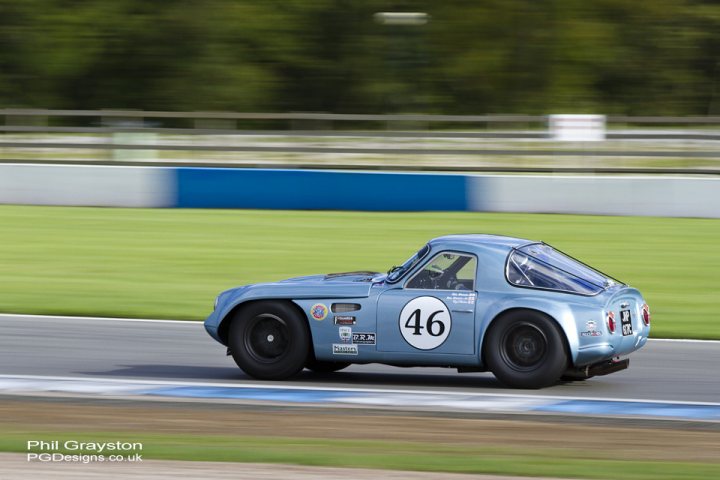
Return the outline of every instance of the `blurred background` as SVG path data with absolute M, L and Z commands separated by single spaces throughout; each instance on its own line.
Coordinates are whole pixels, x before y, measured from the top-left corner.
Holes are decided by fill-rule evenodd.
M 335 0 L 277 1 L 229 0 L 150 2 L 135 0 L 102 1 L 0 0 L 0 160 L 185 162 L 237 164 L 483 170 L 566 168 L 618 169 L 677 168 L 717 171 L 716 140 L 720 140 L 718 86 L 720 79 L 720 4 L 701 0 L 655 0 L 541 1 L 525 0 L 366 2 Z M 601 114 L 603 143 L 588 143 L 581 136 L 561 143 L 549 128 L 549 114 Z
M 4 0 L 0 2 L 0 105 L 6 108 L 88 109 L 137 109 L 146 110 L 370 113 L 431 113 L 454 114 L 507 113 L 533 114 L 591 112 L 620 115 L 709 115 L 720 113 L 718 96 L 720 36 L 720 5 L 711 0 L 546 0 L 351 1 L 335 0 L 228 0 L 148 2 L 140 0 L 92 1 L 29 0 L 21 2 Z M 427 13 L 425 22 L 378 21 L 376 13 L 391 11 Z

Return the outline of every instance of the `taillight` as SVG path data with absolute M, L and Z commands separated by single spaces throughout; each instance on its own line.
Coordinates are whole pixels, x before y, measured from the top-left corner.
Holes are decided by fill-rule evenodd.
M 616 328 L 615 314 L 611 311 L 610 310 L 607 314 L 607 325 L 608 329 L 611 334 L 615 332 Z
M 651 317 L 649 306 L 647 304 L 643 304 L 642 309 L 642 318 L 645 325 L 648 326 L 650 325 Z

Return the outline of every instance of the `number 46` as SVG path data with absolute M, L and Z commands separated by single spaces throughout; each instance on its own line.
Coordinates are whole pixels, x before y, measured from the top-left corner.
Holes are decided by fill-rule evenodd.
M 421 309 L 415 309 L 405 322 L 405 328 L 412 329 L 413 331 L 412 335 L 422 335 L 421 330 L 426 329 L 431 336 L 441 336 L 445 330 L 445 323 L 441 320 L 434 318 L 438 314 L 443 313 L 442 310 L 435 311 L 429 316 L 423 327 L 421 324 Z

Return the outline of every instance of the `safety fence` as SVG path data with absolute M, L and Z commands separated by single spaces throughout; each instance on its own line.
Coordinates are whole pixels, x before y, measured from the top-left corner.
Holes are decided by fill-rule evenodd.
M 159 165 L 211 165 L 266 168 L 270 167 L 450 171 L 600 172 L 609 173 L 720 173 L 720 117 L 646 117 L 587 115 L 393 115 L 306 113 L 270 113 L 50 110 L 0 109 L 0 162 L 16 162 Z

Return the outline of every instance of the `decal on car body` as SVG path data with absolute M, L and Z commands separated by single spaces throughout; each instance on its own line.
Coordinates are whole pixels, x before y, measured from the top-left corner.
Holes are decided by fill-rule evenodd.
M 445 298 L 455 304 L 459 304 L 474 305 L 476 298 L 476 294 L 473 292 L 453 292 Z
M 352 331 L 351 327 L 347 327 L 343 326 L 339 328 L 339 334 L 340 340 L 344 343 L 350 343 L 350 341 L 352 337 Z
M 322 321 L 327 317 L 328 313 L 328 307 L 322 303 L 318 303 L 313 305 L 310 310 L 311 315 L 315 320 Z
M 376 343 L 376 334 L 371 332 L 366 333 L 362 332 L 356 332 L 352 334 L 352 344 L 375 345 Z
M 597 322 L 593 320 L 586 321 L 586 331 L 580 332 L 580 336 L 585 337 L 595 337 L 602 336 L 602 332 L 596 330 L 597 326 Z
M 450 313 L 446 305 L 440 300 L 434 297 L 422 296 L 414 299 L 407 303 L 400 313 L 399 325 L 402 336 L 409 345 L 421 350 L 432 350 L 442 345 L 450 333 L 452 322 Z
M 333 344 L 333 355 L 358 355 L 358 346 L 349 344 Z
M 352 316 L 334 316 L 334 321 L 335 325 L 355 325 L 356 323 L 356 317 Z

